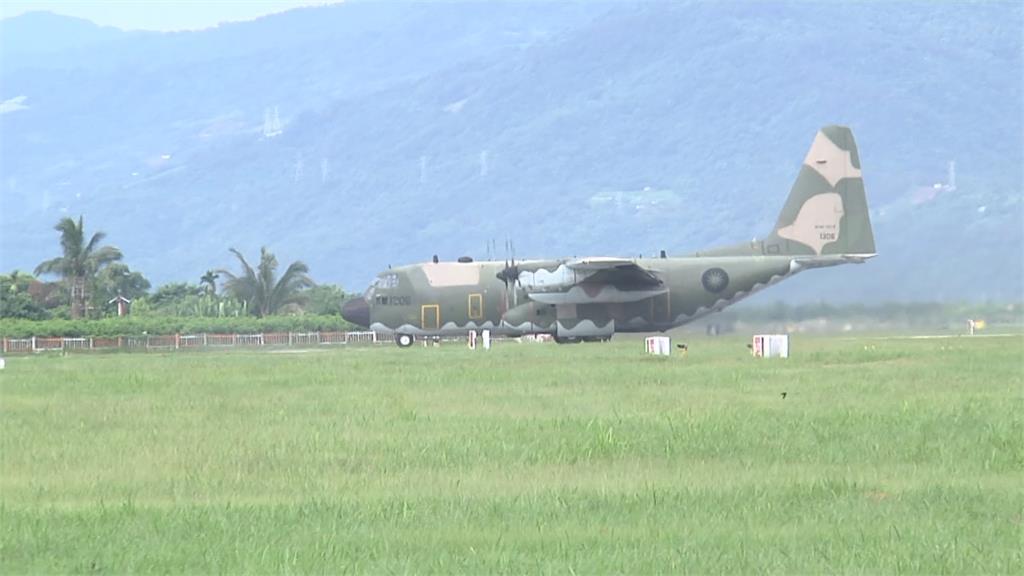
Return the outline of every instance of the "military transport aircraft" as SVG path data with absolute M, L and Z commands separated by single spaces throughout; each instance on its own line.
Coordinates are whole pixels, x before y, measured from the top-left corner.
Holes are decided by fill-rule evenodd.
M 363 297 L 346 302 L 341 313 L 348 321 L 381 332 L 393 333 L 398 346 L 409 347 L 416 337 L 464 334 L 469 331 L 487 329 L 500 335 L 551 334 L 559 342 L 609 339 L 615 332 L 665 331 L 721 309 L 765 287 L 807 269 L 862 262 L 876 255 L 857 149 L 849 127 L 827 126 L 818 131 L 773 231 L 761 240 L 705 250 L 685 257 L 631 258 L 602 257 L 494 262 L 475 262 L 465 257 L 456 262 L 431 262 L 394 268 L 380 273 Z

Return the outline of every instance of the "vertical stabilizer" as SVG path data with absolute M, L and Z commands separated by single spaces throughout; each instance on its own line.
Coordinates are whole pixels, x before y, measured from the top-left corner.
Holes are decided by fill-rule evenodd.
M 833 255 L 837 254 L 867 256 L 875 255 L 875 245 L 869 215 L 858 152 L 851 130 L 843 126 L 827 126 L 818 131 L 772 232 L 765 241 L 765 252 L 772 253 L 803 255 Z

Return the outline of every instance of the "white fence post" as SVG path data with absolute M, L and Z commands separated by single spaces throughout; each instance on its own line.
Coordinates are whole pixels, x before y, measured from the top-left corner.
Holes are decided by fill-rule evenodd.
M 36 336 L 32 336 L 31 341 L 32 352 L 36 352 L 37 351 L 37 347 Z

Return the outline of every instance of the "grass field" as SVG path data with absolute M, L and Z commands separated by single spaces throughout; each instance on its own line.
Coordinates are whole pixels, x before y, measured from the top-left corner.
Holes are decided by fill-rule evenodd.
M 743 340 L 692 338 L 688 358 L 646 358 L 638 341 L 568 346 L 504 343 L 492 350 L 367 348 L 291 354 L 257 353 L 124 354 L 10 358 L 0 377 L 0 573 L 556 572 L 569 574 L 718 572 L 1023 573 L 1022 518 L 1024 511 L 1024 338 L 874 339 L 796 337 L 789 361 L 749 358 Z

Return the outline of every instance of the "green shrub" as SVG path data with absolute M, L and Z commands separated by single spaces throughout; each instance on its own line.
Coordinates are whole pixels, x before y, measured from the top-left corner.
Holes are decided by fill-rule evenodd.
M 260 319 L 253 317 L 224 317 L 220 318 L 155 316 L 73 320 L 57 319 L 38 321 L 18 319 L 0 319 L 0 337 L 23 338 L 34 336 L 47 337 L 77 337 L 86 336 L 107 337 L 126 336 L 213 333 L 260 333 L 283 332 L 346 331 L 358 329 L 338 316 L 304 315 L 300 316 L 272 316 Z

